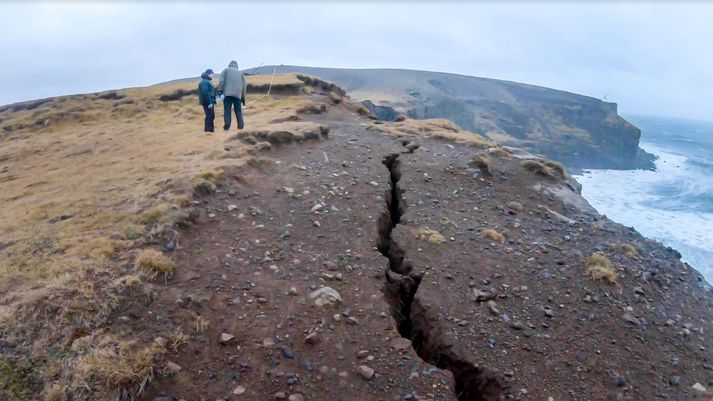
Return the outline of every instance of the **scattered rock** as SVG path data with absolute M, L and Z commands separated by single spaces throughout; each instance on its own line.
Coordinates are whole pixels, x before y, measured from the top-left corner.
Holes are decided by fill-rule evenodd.
M 497 305 L 494 300 L 489 300 L 486 304 L 491 314 L 498 316 L 500 315 L 500 311 L 498 310 Z
M 697 382 L 690 388 L 693 389 L 695 391 L 703 393 L 705 393 L 707 390 L 704 386 Z
M 230 211 L 236 210 L 238 207 L 235 205 L 231 204 L 227 206 L 227 210 Z
M 291 394 L 288 399 L 288 401 L 303 401 L 304 399 L 304 398 L 302 394 Z
M 406 350 L 411 347 L 411 341 L 408 339 L 402 337 L 398 337 L 391 340 L 391 344 L 395 350 L 399 351 L 403 351 Z
M 371 368 L 365 365 L 361 365 L 356 368 L 357 373 L 365 380 L 369 380 L 373 378 L 375 371 Z
M 473 288 L 473 293 L 477 302 L 483 302 L 491 300 L 495 298 L 495 294 L 492 293 L 487 291 L 481 291 L 477 289 Z
M 288 294 L 294 296 L 298 294 L 296 287 L 292 286 L 294 287 L 290 287 L 288 291 Z
M 621 317 L 627 322 L 636 325 L 640 325 L 640 321 L 630 313 L 628 312 L 627 312 Z
M 284 357 L 290 359 L 294 358 L 294 354 L 292 350 L 287 346 L 282 346 L 281 349 L 281 351 Z
M 669 384 L 672 386 L 676 386 L 680 385 L 681 378 L 679 377 L 681 376 L 671 376 L 669 380 Z
M 166 347 L 168 343 L 168 340 L 162 337 L 157 337 L 154 339 L 154 343 L 155 343 L 161 347 Z
M 340 295 L 337 291 L 330 287 L 323 287 L 316 290 L 309 295 L 310 299 L 314 299 L 314 303 L 318 306 L 323 306 L 328 304 L 337 303 L 341 303 L 342 299 Z
M 244 394 L 246 390 L 244 386 L 239 385 L 233 390 L 232 394 L 236 395 L 240 395 Z
M 220 336 L 220 341 L 219 339 L 220 344 L 225 345 L 227 345 L 232 343 L 235 341 L 235 337 L 231 334 L 227 333 L 222 333 Z
M 278 400 L 283 400 L 287 399 L 287 394 L 284 392 L 278 392 L 274 394 L 275 399 Z
M 168 361 L 166 363 L 166 370 L 168 373 L 175 374 L 181 371 L 182 369 L 182 367 L 174 362 Z
M 306 344 L 315 345 L 320 343 L 321 342 L 321 338 L 317 332 L 312 332 L 305 337 L 304 341 Z
M 357 357 L 358 359 L 362 359 L 366 358 L 369 354 L 369 351 L 367 350 L 360 350 L 359 352 L 358 350 Z

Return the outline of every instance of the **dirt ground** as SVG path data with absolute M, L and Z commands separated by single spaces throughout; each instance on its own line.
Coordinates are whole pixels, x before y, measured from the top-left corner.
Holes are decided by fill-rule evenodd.
M 413 154 L 399 140 L 368 128 L 372 122 L 347 110 L 335 108 L 318 120 L 330 127 L 329 139 L 302 147 L 289 144 L 266 153 L 272 164 L 235 173 L 235 183 L 216 196 L 200 199 L 201 223 L 185 231 L 175 255 L 177 274 L 165 283 L 154 283 L 147 299 L 137 299 L 120 312 L 132 332 L 143 332 L 150 338 L 181 330 L 188 336 L 183 346 L 165 355 L 166 372 L 151 384 L 143 399 L 252 399 L 469 400 L 519 399 L 526 400 L 671 400 L 706 399 L 693 385 L 711 386 L 711 293 L 698 274 L 678 261 L 677 254 L 571 200 L 579 197 L 560 180 L 542 177 L 524 169 L 516 157 L 493 157 L 490 176 L 467 165 L 482 149 L 422 137 Z M 615 282 L 590 280 L 585 273 L 586 260 L 595 251 L 607 256 L 616 272 Z M 342 300 L 317 307 L 312 296 L 325 286 L 335 290 Z M 484 238 L 485 228 L 504 235 L 502 241 Z M 620 245 L 631 244 L 636 252 L 627 254 Z M 563 189 L 575 196 L 558 197 Z M 383 159 L 393 154 L 391 165 Z
M 253 110 L 251 129 L 209 140 L 207 163 L 221 170 L 195 186 L 191 197 L 170 208 L 176 234 L 127 243 L 128 253 L 111 251 L 116 275 L 101 276 L 91 270 L 75 277 L 84 286 L 47 300 L 26 326 L 0 329 L 0 352 L 15 358 L 31 349 L 32 369 L 46 382 L 22 384 L 35 393 L 17 399 L 86 400 L 382 400 L 711 400 L 713 384 L 713 292 L 697 272 L 681 262 L 679 254 L 599 215 L 581 198 L 561 166 L 481 140 L 444 121 L 379 122 L 329 83 L 290 78 L 284 83 L 291 93 L 277 93 L 268 111 Z M 70 308 L 88 308 L 81 291 L 89 292 L 108 311 L 106 319 L 84 320 Z M 192 117 L 181 84 L 147 95 L 179 97 L 160 101 Z M 152 249 L 153 276 L 141 268 L 138 247 Z M 0 390 L 22 380 L 7 376 L 0 380 Z M 202 167 L 202 154 L 192 154 L 191 170 Z M 167 152 L 172 168 L 182 172 L 184 166 Z M 0 373 L 21 371 L 0 363 Z

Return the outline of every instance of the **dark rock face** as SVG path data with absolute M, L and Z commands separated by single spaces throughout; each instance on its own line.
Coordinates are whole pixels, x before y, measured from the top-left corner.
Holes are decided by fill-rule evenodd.
M 285 66 L 278 66 L 278 72 L 292 72 L 315 75 L 334 82 L 343 87 L 380 119 L 392 122 L 400 113 L 416 119 L 433 118 L 449 119 L 465 129 L 490 138 L 506 145 L 516 146 L 561 162 L 571 168 L 611 168 L 615 169 L 652 168 L 653 156 L 639 149 L 640 130 L 617 114 L 617 104 L 567 92 L 520 83 L 452 74 L 421 71 L 381 69 L 339 69 Z M 251 73 L 272 73 L 274 67 L 264 67 Z

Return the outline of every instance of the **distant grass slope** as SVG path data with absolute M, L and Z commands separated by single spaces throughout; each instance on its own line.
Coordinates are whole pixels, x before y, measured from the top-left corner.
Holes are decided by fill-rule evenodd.
M 503 144 L 521 147 L 536 153 L 540 153 L 574 168 L 624 168 L 650 167 L 650 159 L 638 146 L 641 131 L 617 114 L 617 105 L 590 97 L 542 87 L 507 81 L 437 72 L 393 69 L 348 69 L 289 66 L 265 66 L 247 71 L 254 74 L 271 74 L 274 67 L 278 73 L 290 72 L 314 75 L 334 82 L 347 90 L 352 97 L 360 101 L 368 100 L 406 114 L 413 118 L 445 118 L 453 121 L 465 129 L 486 136 Z

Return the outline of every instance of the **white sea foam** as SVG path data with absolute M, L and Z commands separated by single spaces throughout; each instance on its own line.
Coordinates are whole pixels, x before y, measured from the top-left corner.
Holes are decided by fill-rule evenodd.
M 713 282 L 713 214 L 704 209 L 687 207 L 686 200 L 695 195 L 710 195 L 713 191 L 713 178 L 706 175 L 704 171 L 689 167 L 686 157 L 669 152 L 654 145 L 641 143 L 643 149 L 660 157 L 656 162 L 657 171 L 627 170 L 588 170 L 575 178 L 583 185 L 582 194 L 600 213 L 605 214 L 611 219 L 628 226 L 632 226 L 643 235 L 657 240 L 678 250 L 683 255 L 683 259 L 702 273 L 709 283 Z M 676 194 L 660 190 L 663 188 L 677 188 Z

